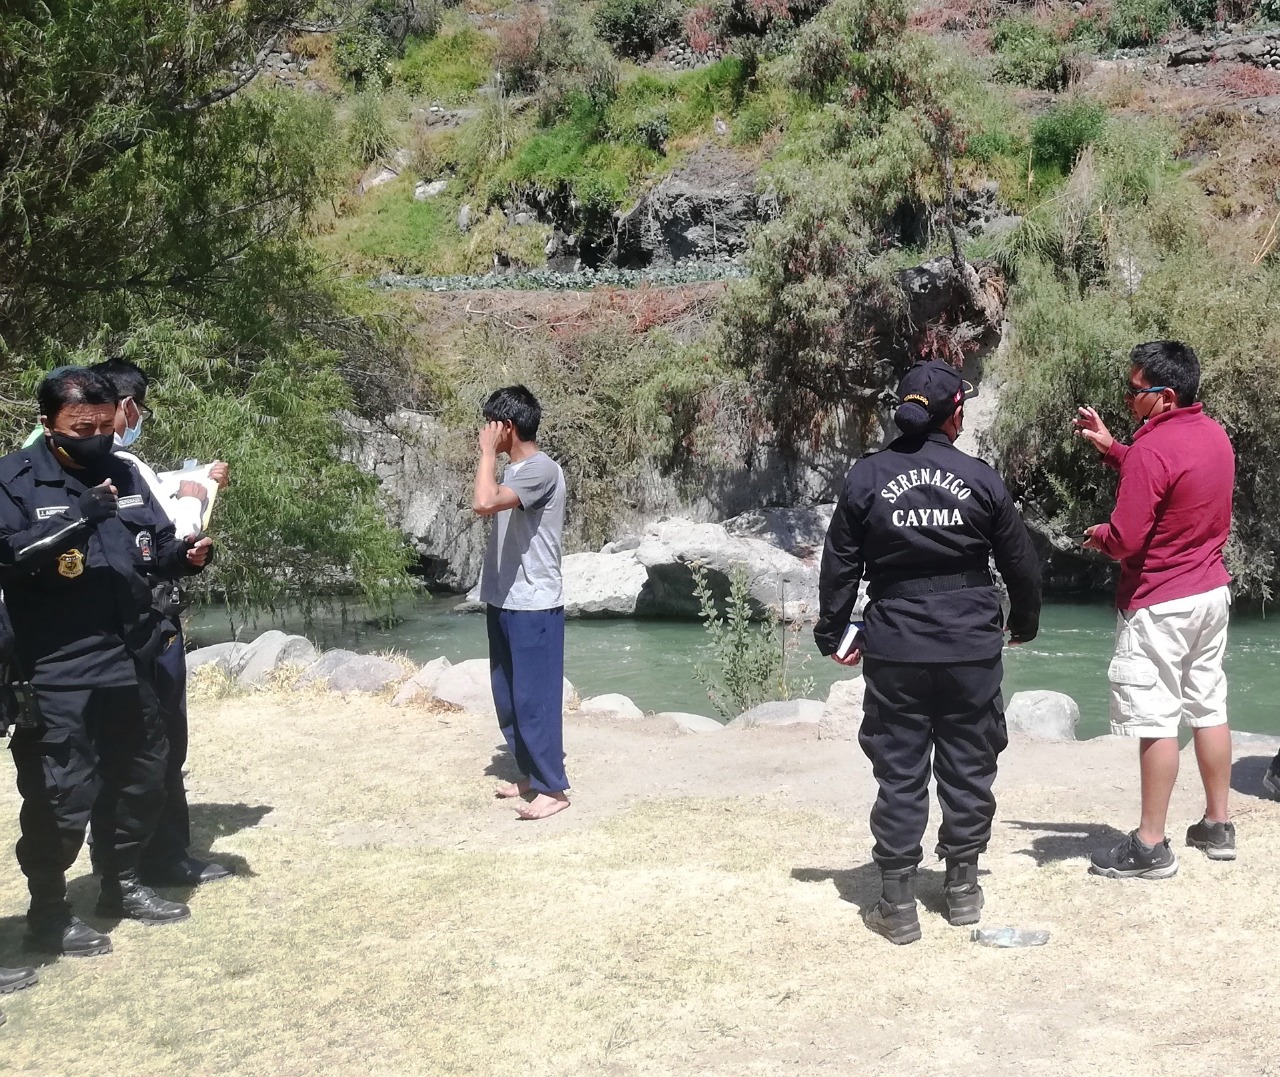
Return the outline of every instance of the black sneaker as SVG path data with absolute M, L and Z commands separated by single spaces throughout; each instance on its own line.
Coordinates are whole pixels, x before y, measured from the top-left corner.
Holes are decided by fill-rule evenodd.
M 1202 820 L 1188 828 L 1186 835 L 1186 845 L 1203 850 L 1210 860 L 1230 861 L 1236 859 L 1236 837 L 1234 824 L 1230 822 L 1222 823 L 1211 823 L 1202 817 Z
M 869 929 L 883 936 L 896 945 L 902 945 L 917 941 L 922 937 L 916 903 L 901 905 L 889 904 L 882 899 L 864 915 L 864 921 Z
M 1163 879 L 1173 877 L 1178 872 L 1178 863 L 1167 838 L 1154 846 L 1147 845 L 1139 839 L 1135 830 L 1113 847 L 1095 852 L 1091 857 L 1090 872 L 1110 878 L 1132 878 Z
M 1280 756 L 1276 757 L 1263 777 L 1262 785 L 1272 799 L 1280 800 Z

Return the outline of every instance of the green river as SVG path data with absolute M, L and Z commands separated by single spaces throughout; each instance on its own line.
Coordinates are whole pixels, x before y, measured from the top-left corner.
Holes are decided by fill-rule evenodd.
M 566 674 L 583 696 L 614 692 L 627 695 L 646 711 L 679 710 L 715 715 L 705 692 L 694 676 L 694 665 L 705 660 L 705 636 L 699 623 L 621 619 L 569 621 L 566 633 Z M 1105 605 L 1055 602 L 1044 607 L 1040 635 L 1032 644 L 1006 650 L 1005 696 L 1021 690 L 1048 689 L 1070 694 L 1081 707 L 1080 737 L 1102 734 L 1108 729 L 1106 672 L 1113 640 L 1114 611 Z M 443 655 L 453 662 L 487 656 L 484 617 L 451 612 L 457 599 L 437 596 L 400 609 L 403 620 L 390 629 L 374 629 L 354 614 L 324 616 L 304 632 L 325 647 L 343 646 L 362 651 L 397 650 L 419 663 Z M 1280 618 L 1241 613 L 1233 619 L 1227 661 L 1231 723 L 1236 729 L 1280 735 L 1280 711 L 1273 694 L 1280 681 Z M 796 634 L 795 661 L 802 663 L 800 678 L 813 678 L 816 698 L 824 698 L 829 684 L 849 673 L 816 653 L 807 627 Z M 232 638 L 226 613 L 208 608 L 195 615 L 191 628 L 192 643 L 203 645 Z M 301 631 L 299 624 L 263 621 L 241 632 L 246 639 L 272 626 Z

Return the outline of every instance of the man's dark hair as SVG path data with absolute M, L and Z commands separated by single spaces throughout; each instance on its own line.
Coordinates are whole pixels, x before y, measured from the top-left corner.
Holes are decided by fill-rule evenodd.
M 540 404 L 530 390 L 522 385 L 503 387 L 493 392 L 483 404 L 483 416 L 487 421 L 512 422 L 519 437 L 523 441 L 530 442 L 536 439 L 542 412 Z
M 37 392 L 39 412 L 52 424 L 61 410 L 67 406 L 82 404 L 98 405 L 103 404 L 118 405 L 119 396 L 113 384 L 99 372 L 88 368 L 73 366 L 62 366 L 48 373 L 41 382 Z
M 1158 340 L 1140 344 L 1134 347 L 1130 354 L 1130 363 L 1141 370 L 1151 386 L 1164 386 L 1175 391 L 1179 406 L 1186 407 L 1195 404 L 1199 388 L 1201 371 L 1198 357 L 1191 347 L 1181 342 L 1168 340 Z
M 113 385 L 120 400 L 130 396 L 139 407 L 144 407 L 149 380 L 145 372 L 133 363 L 120 359 L 110 359 L 93 365 L 90 369 L 102 375 Z

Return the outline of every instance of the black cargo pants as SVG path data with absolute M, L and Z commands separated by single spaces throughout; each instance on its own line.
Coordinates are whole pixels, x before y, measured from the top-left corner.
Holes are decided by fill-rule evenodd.
M 1002 660 L 998 657 L 982 662 L 954 664 L 906 664 L 866 658 L 864 716 L 858 740 L 871 762 L 880 789 L 869 820 L 874 839 L 873 858 L 884 871 L 915 867 L 923 860 L 922 841 L 929 815 L 928 784 L 932 766 L 943 816 L 936 853 L 942 858 L 972 859 L 987 848 L 996 806 L 992 788 L 997 769 L 997 756 L 1008 744 L 1001 694 Z
M 65 905 L 65 873 L 78 857 L 88 825 L 92 828 L 97 856 L 107 877 L 136 872 L 142 847 L 152 834 L 164 803 L 167 748 L 154 690 L 148 678 L 141 676 L 137 685 L 107 688 L 35 688 L 38 724 L 16 730 L 11 742 L 22 803 L 16 855 L 32 895 L 32 912 L 55 912 Z
M 186 670 L 184 638 L 180 630 L 167 643 L 157 659 L 155 669 L 155 689 L 162 726 L 168 746 L 168 758 L 165 777 L 165 800 L 154 834 L 143 850 L 140 863 L 144 874 L 148 871 L 161 872 L 187 856 L 191 840 L 189 808 L 183 773 L 188 751 L 189 737 L 186 692 Z

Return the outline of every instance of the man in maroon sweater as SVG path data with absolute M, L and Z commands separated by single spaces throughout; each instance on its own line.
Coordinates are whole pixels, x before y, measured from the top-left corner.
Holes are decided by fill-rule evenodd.
M 1203 819 L 1187 830 L 1187 845 L 1203 849 L 1211 859 L 1232 860 L 1236 854 L 1234 825 L 1227 820 L 1232 747 L 1226 712 L 1226 681 L 1223 669 L 1230 595 L 1223 553 L 1230 531 L 1235 459 L 1227 434 L 1196 401 L 1200 378 L 1199 360 L 1190 346 L 1172 341 L 1153 341 L 1133 348 L 1126 395 L 1128 409 L 1141 424 L 1129 447 L 1115 441 L 1093 408 L 1081 407 L 1075 421 L 1076 431 L 1100 451 L 1104 463 L 1120 471 L 1116 505 L 1109 522 L 1088 528 L 1086 545 L 1120 562 L 1116 648 L 1110 667 L 1112 733 L 1140 738 L 1141 812 L 1139 827 L 1116 846 L 1093 853 L 1090 871 L 1110 877 L 1169 878 L 1179 867 L 1164 832 L 1168 808 L 1179 767 L 1178 730 L 1181 722 L 1191 727 L 1207 804 Z

